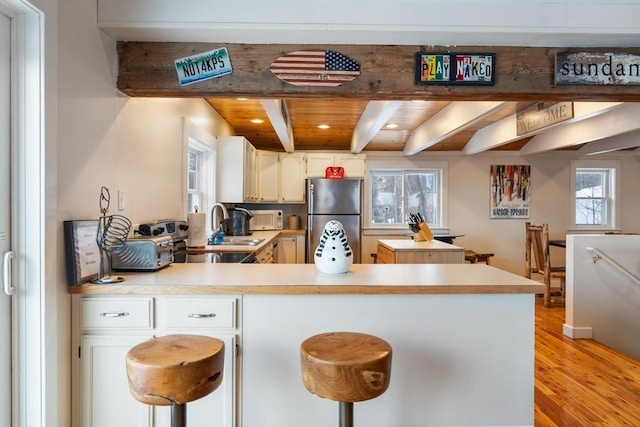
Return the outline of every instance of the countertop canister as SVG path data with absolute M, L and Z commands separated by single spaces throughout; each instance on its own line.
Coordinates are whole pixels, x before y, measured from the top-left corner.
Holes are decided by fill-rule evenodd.
M 288 229 L 297 230 L 300 228 L 300 217 L 294 214 L 294 215 L 289 216 L 288 221 Z

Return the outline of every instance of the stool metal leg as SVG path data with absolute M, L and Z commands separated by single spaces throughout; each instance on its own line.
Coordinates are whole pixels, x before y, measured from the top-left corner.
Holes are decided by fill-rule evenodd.
M 353 427 L 353 403 L 347 402 L 339 402 L 339 427 Z
M 171 407 L 171 427 L 186 427 L 186 404 L 178 404 L 174 403 Z

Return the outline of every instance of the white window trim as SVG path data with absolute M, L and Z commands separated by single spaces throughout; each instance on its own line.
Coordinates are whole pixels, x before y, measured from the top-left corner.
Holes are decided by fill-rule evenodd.
M 366 199 L 366 221 L 363 222 L 363 229 L 370 230 L 401 230 L 408 231 L 407 226 L 402 224 L 385 225 L 381 224 L 372 224 L 371 219 L 372 204 L 371 197 L 371 174 L 374 172 L 391 172 L 395 171 L 410 172 L 415 172 L 433 170 L 441 170 L 441 176 L 440 200 L 441 206 L 441 225 L 430 227 L 433 232 L 446 233 L 449 231 L 448 226 L 448 162 L 444 161 L 431 161 L 421 162 L 420 167 L 407 167 L 403 168 L 393 167 L 385 167 L 389 159 L 387 159 L 369 170 L 365 177 Z
M 188 211 L 186 206 L 188 199 L 188 167 L 189 147 L 194 144 L 204 151 L 208 151 L 210 154 L 203 159 L 202 169 L 205 171 L 204 180 L 205 187 L 201 190 L 206 194 L 205 206 L 199 206 L 200 212 L 207 212 L 212 208 L 216 198 L 216 184 L 217 142 L 216 138 L 187 118 L 183 118 L 183 133 L 182 137 L 183 143 L 183 171 L 182 175 L 183 179 L 182 186 L 183 191 L 182 202 L 183 217 L 186 218 Z
M 575 160 L 571 162 L 571 179 L 570 188 L 571 198 L 570 196 L 571 227 L 570 231 L 583 232 L 611 231 L 619 229 L 620 219 L 621 172 L 620 169 L 621 162 L 618 160 Z M 609 169 L 613 171 L 611 190 L 613 194 L 611 195 L 612 203 L 611 207 L 610 218 L 607 225 L 576 225 L 576 199 L 575 194 L 577 169 L 584 169 Z

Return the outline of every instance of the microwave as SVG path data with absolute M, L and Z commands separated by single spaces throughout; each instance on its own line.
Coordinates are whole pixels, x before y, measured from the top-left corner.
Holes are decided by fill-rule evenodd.
M 279 230 L 283 229 L 283 210 L 252 210 L 250 211 L 253 216 L 250 220 L 249 228 L 251 231 L 266 230 Z

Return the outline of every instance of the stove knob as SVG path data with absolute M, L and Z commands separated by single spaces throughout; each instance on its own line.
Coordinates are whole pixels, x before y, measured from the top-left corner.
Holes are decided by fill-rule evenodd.
M 153 235 L 156 236 L 162 234 L 164 231 L 165 230 L 164 227 L 158 227 L 153 231 Z

